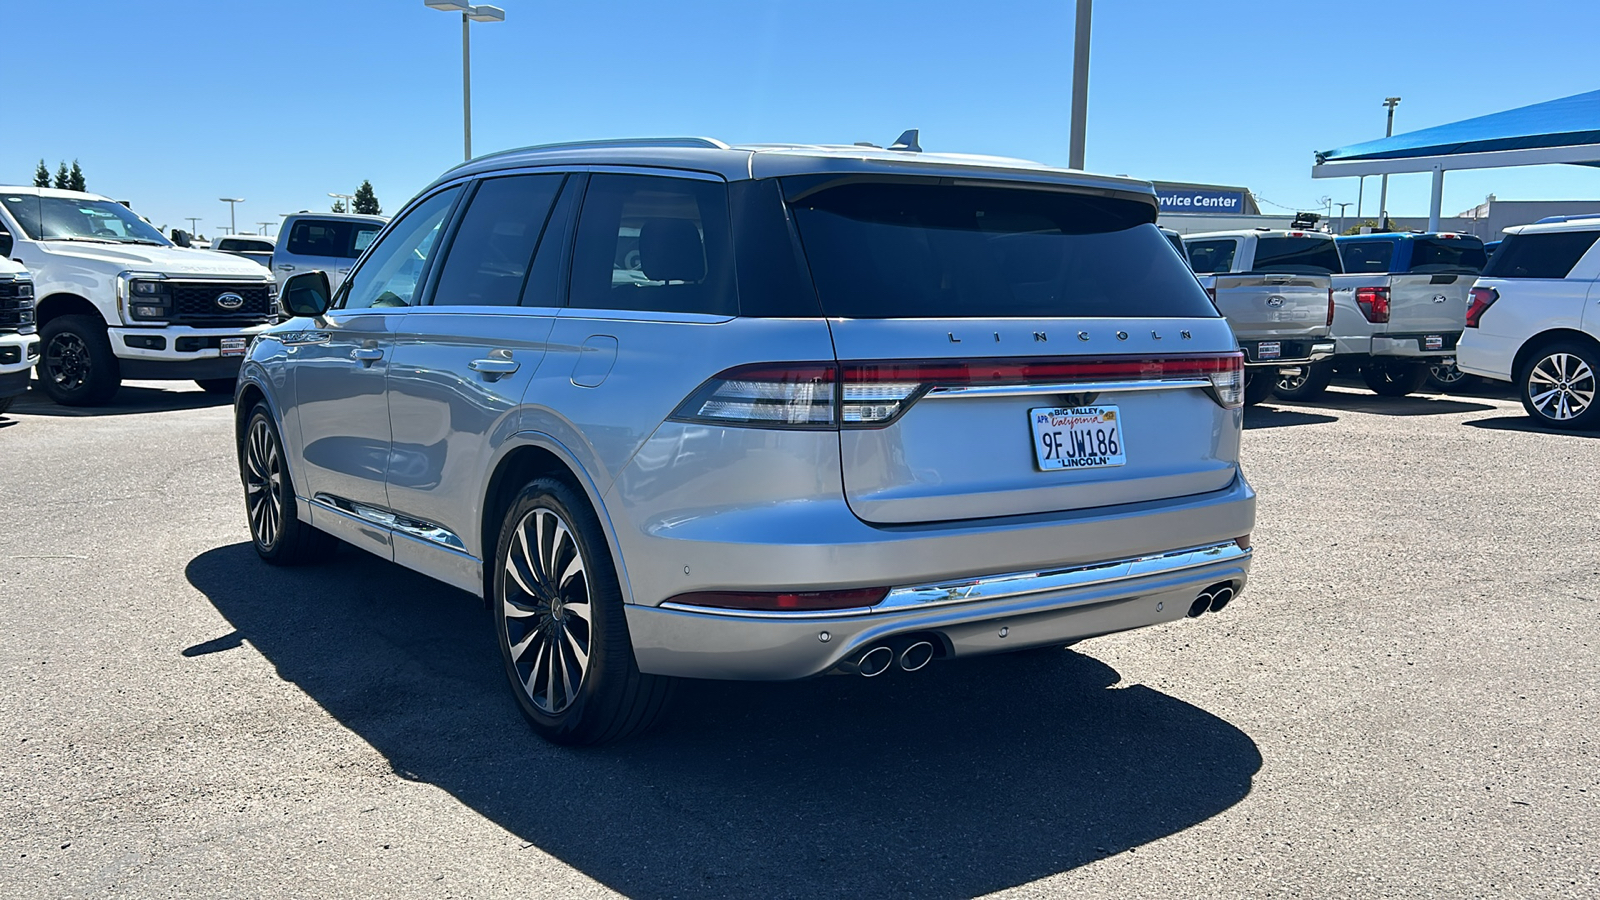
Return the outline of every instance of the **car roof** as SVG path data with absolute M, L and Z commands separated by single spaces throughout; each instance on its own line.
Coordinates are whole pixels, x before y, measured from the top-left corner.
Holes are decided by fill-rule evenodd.
M 1305 237 L 1325 237 L 1331 240 L 1335 237 L 1327 232 L 1289 229 L 1245 229 L 1189 234 L 1183 235 L 1184 240 L 1231 238 L 1237 238 L 1247 236 L 1261 237 L 1265 236 L 1274 237 L 1292 236 Z
M 768 144 L 731 145 L 709 138 L 646 138 L 540 145 L 490 154 L 459 165 L 442 174 L 434 186 L 466 176 L 524 167 L 605 165 L 678 169 L 714 174 L 731 181 L 809 174 L 851 173 L 950 176 L 968 175 L 981 178 L 1055 184 L 1136 195 L 1154 205 L 1154 190 L 1149 182 L 1118 176 L 1105 176 L 1006 157 L 890 149 L 862 145 Z
M 230 235 L 222 235 L 213 239 L 214 242 L 231 239 L 245 239 L 263 241 L 275 244 L 276 238 L 268 235 L 250 234 L 232 234 Z
M 297 213 L 289 214 L 284 221 L 309 218 L 385 223 L 389 220 L 386 216 L 377 215 L 345 213 L 301 211 Z
M 61 189 L 14 185 L 0 185 L 0 192 L 16 195 L 31 195 L 43 197 L 49 197 L 73 199 L 89 199 L 113 202 L 117 202 L 106 196 L 90 193 Z
M 1378 233 L 1347 235 L 1338 235 L 1335 240 L 1343 242 L 1406 239 L 1434 238 L 1443 237 L 1454 239 L 1479 239 L 1475 235 L 1464 233 L 1442 232 L 1427 233 L 1405 232 L 1384 232 Z
M 1590 231 L 1600 229 L 1600 215 L 1591 217 L 1567 219 L 1563 221 L 1538 223 L 1509 227 L 1503 230 L 1505 234 L 1513 234 L 1546 233 L 1576 231 Z

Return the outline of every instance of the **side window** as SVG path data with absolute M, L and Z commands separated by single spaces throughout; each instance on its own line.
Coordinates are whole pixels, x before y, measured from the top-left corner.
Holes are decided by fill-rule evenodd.
M 599 174 L 592 176 L 585 196 L 574 245 L 569 306 L 579 308 L 737 315 L 728 220 L 727 186 L 723 183 L 667 177 Z
M 1483 277 L 1502 278 L 1564 279 L 1600 236 L 1600 231 L 1572 231 L 1565 232 L 1520 233 L 1507 236 L 1483 272 Z
M 457 186 L 435 194 L 407 213 L 372 251 L 345 283 L 339 309 L 361 309 L 377 307 L 402 307 L 412 305 L 421 278 L 437 241 L 439 232 L 461 191 Z
M 1186 246 L 1191 267 L 1197 273 L 1206 274 L 1225 273 L 1231 270 L 1238 242 L 1230 240 L 1211 240 L 1187 242 Z
M 558 173 L 493 178 L 483 181 L 473 196 L 449 247 L 431 302 L 436 305 L 470 305 L 517 306 L 532 259 L 564 176 Z

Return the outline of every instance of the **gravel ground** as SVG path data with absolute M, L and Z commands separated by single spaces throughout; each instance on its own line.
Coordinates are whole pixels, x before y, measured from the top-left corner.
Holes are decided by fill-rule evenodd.
M 1261 495 L 1252 586 L 1224 613 L 1051 652 L 938 665 L 916 676 L 762 685 L 691 683 L 667 727 L 627 745 L 579 752 L 544 746 L 525 729 L 504 686 L 486 617 L 476 599 L 350 549 L 315 570 L 278 571 L 259 564 L 247 542 L 226 406 L 195 390 L 148 384 L 126 388 L 113 408 L 80 413 L 28 396 L 0 421 L 0 722 L 0 895 L 11 897 L 825 897 L 1593 897 L 1600 894 L 1600 675 L 1600 512 L 1593 497 L 1600 442 L 1531 430 L 1518 404 L 1497 394 L 1386 400 L 1340 388 L 1316 405 L 1260 407 L 1247 415 L 1246 471 Z

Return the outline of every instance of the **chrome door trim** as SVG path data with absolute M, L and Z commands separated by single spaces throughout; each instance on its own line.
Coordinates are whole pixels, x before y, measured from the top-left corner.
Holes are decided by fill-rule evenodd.
M 660 604 L 660 608 L 709 615 L 772 619 L 809 619 L 894 613 L 945 605 L 1005 600 L 1043 593 L 1070 590 L 1162 575 L 1220 563 L 1248 560 L 1253 551 L 1241 548 L 1235 540 L 1145 556 L 1043 571 L 1002 574 L 962 580 L 892 588 L 883 601 L 874 606 L 834 610 L 769 611 L 717 608 L 670 602 Z
M 319 493 L 312 498 L 312 503 L 352 516 L 386 529 L 451 549 L 466 554 L 466 549 L 459 536 L 440 526 L 369 505 L 323 493 Z
M 1203 379 L 1165 379 L 1157 380 L 1100 381 L 1020 385 L 1000 385 L 957 387 L 935 387 L 926 396 L 930 399 L 952 399 L 976 397 L 1014 397 L 1082 393 L 1151 391 L 1211 388 L 1211 381 Z

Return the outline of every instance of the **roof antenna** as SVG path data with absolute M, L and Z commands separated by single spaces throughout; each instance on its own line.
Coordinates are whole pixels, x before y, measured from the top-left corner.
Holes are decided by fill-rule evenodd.
M 919 129 L 909 129 L 902 133 L 887 149 L 911 152 L 923 152 L 919 143 Z

